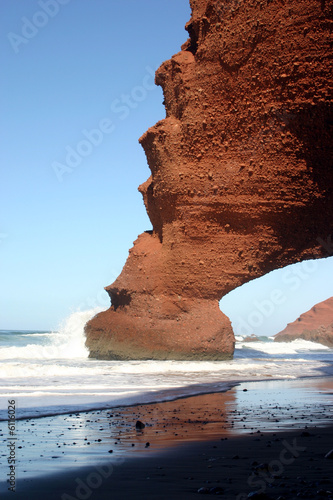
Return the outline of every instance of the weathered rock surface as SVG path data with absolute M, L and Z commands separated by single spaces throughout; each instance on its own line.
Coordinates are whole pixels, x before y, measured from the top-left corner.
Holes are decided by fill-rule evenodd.
M 287 325 L 285 329 L 274 336 L 274 341 L 281 342 L 285 342 L 292 341 L 296 339 L 302 339 L 315 342 L 320 343 L 329 347 L 333 347 L 333 297 L 332 297 L 322 302 L 317 304 L 308 311 L 300 316 L 297 320 Z
M 91 356 L 103 359 L 151 358 L 164 359 L 223 359 L 231 357 L 234 349 L 234 337 L 229 319 L 219 309 L 218 300 L 237 286 L 277 268 L 307 258 L 327 256 L 332 229 L 333 211 L 332 194 L 333 176 L 332 47 L 333 1 L 303 0 L 255 0 L 243 1 L 191 0 L 192 17 L 186 27 L 190 36 L 180 52 L 164 63 L 156 72 L 156 83 L 162 86 L 165 98 L 166 118 L 148 130 L 140 139 L 148 160 L 152 176 L 139 188 L 154 230 L 138 236 L 121 275 L 106 289 L 111 298 L 111 308 L 92 319 L 86 326 L 87 344 Z

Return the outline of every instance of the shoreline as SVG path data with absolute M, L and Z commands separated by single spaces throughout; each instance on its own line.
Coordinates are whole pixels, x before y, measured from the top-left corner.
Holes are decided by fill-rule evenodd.
M 96 405 L 87 405 L 85 408 L 83 405 L 70 407 L 63 411 L 55 412 L 46 412 L 42 414 L 28 415 L 21 415 L 16 417 L 16 421 L 41 419 L 50 417 L 65 416 L 72 413 L 79 414 L 100 411 L 112 410 L 128 408 L 133 408 L 146 405 L 166 403 L 182 399 L 210 394 L 227 392 L 244 381 L 234 381 L 217 383 L 215 382 L 210 382 L 206 384 L 195 384 L 180 388 L 168 389 L 161 391 L 145 393 L 139 396 L 140 401 L 133 403 L 117 403 L 113 405 L 110 404 L 106 405 L 103 403 L 96 403 Z M 198 386 L 202 387 L 206 385 L 213 387 L 209 390 L 204 390 L 192 393 L 193 388 Z M 162 392 L 165 396 L 158 400 L 155 398 Z M 7 422 L 7 418 L 0 417 L 0 426 L 2 422 Z M 25 409 L 27 412 L 35 410 L 35 408 L 30 409 Z M 173 394 L 169 398 L 165 394 Z M 188 394 L 184 393 L 188 390 Z
M 327 374 L 323 373 L 316 375 L 306 375 L 302 377 L 290 378 L 270 377 L 262 378 L 237 379 L 219 383 L 215 382 L 209 382 L 206 384 L 195 384 L 181 388 L 168 389 L 154 393 L 150 392 L 141 396 L 142 400 L 135 403 L 117 403 L 113 405 L 109 404 L 107 405 L 100 403 L 101 404 L 82 406 L 84 405 L 69 407 L 63 411 L 55 412 L 57 411 L 40 414 L 16 416 L 16 421 L 41 419 L 50 417 L 65 416 L 73 413 L 78 414 L 102 411 L 122 409 L 154 404 L 161 404 L 189 398 L 227 392 L 238 386 L 245 384 L 254 383 L 281 382 L 294 382 L 310 380 L 329 379 L 333 379 L 333 373 L 329 370 Z M 213 388 L 208 390 L 204 390 L 192 393 L 194 387 L 203 386 L 207 385 Z M 157 400 L 156 396 L 162 393 L 165 394 L 172 393 L 173 395 L 169 397 L 165 396 Z M 3 422 L 7 422 L 7 418 L 0 417 L 0 427 Z M 223 389 L 217 386 L 224 385 Z M 190 392 L 184 395 L 185 390 Z
M 95 490 L 90 488 L 92 498 L 103 498 L 105 488 L 109 481 L 113 491 L 126 486 L 122 478 L 130 476 L 128 480 L 135 490 L 139 487 L 137 482 L 140 478 L 137 471 L 144 473 L 145 468 L 155 467 L 157 461 L 162 461 L 169 470 L 174 469 L 175 475 L 183 462 L 189 463 L 199 481 L 202 453 L 209 451 L 213 462 L 220 462 L 221 443 L 228 454 L 234 446 L 238 449 L 232 454 L 241 456 L 239 451 L 250 444 L 258 448 L 253 454 L 264 453 L 256 444 L 262 442 L 269 449 L 283 435 L 289 435 L 292 443 L 302 432 L 324 436 L 323 445 L 329 445 L 333 431 L 326 428 L 333 423 L 333 377 L 307 377 L 295 380 L 251 381 L 242 383 L 225 392 L 184 397 L 167 402 L 141 405 L 47 417 L 18 422 L 21 448 L 17 450 L 21 463 L 17 470 L 15 499 L 35 498 L 39 487 L 41 494 L 48 483 L 62 484 L 63 492 L 67 492 L 75 478 L 89 471 L 101 476 L 103 484 Z M 96 468 L 102 464 L 111 466 L 114 470 L 109 478 L 103 478 Z M 1 499 L 14 492 L 6 492 L 6 483 L 0 482 Z M 239 459 L 229 457 L 230 467 L 243 465 Z M 137 419 L 145 423 L 145 429 L 138 431 L 134 428 Z M 163 477 L 154 469 L 156 488 Z M 53 497 L 44 492 L 46 498 L 63 498 L 59 495 Z M 141 497 L 135 494 L 135 498 L 149 498 L 142 493 Z M 69 498 L 78 498 L 72 491 Z M 119 495 L 111 498 L 123 498 L 119 489 Z M 177 466 L 178 457 L 183 457 Z M 165 498 L 160 495 L 151 498 Z M 185 494 L 193 495 L 193 491 Z

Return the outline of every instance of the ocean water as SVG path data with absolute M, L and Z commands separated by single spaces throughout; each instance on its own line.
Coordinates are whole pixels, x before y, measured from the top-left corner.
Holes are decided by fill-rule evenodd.
M 87 311 L 73 313 L 56 332 L 18 331 L 0 330 L 0 420 L 7 420 L 8 400 L 15 400 L 17 419 L 70 413 L 76 411 L 82 411 L 170 400 L 180 397 L 227 390 L 238 382 L 280 379 L 296 379 L 306 377 L 333 376 L 333 350 L 320 344 L 299 340 L 288 343 L 274 343 L 272 336 L 261 337 L 259 342 L 245 342 L 241 336 L 236 337 L 236 349 L 233 361 L 198 362 L 182 361 L 101 361 L 88 358 L 83 329 L 85 323 L 99 311 L 95 309 Z

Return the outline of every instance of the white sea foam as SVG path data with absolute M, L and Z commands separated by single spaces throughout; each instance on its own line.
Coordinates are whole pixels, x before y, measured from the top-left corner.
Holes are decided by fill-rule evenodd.
M 256 350 L 264 353 L 271 354 L 294 354 L 311 351 L 325 351 L 330 350 L 330 348 L 321 344 L 301 339 L 299 339 L 289 342 L 262 342 L 258 341 L 254 342 L 250 342 L 238 341 L 236 347 L 240 348 L 247 347 L 245 348 Z
M 236 342 L 242 342 L 244 339 L 244 337 L 239 335 L 235 335 L 235 338 Z
M 36 342 L 34 342 L 22 347 L 16 346 L 0 348 L 0 360 L 27 359 L 68 359 L 87 358 L 89 353 L 85 345 L 84 326 L 90 319 L 103 309 L 98 307 L 85 311 L 78 311 L 70 315 L 59 327 L 58 332 L 42 333 L 27 333 L 19 336 L 24 338 L 28 337 Z M 44 340 L 41 344 L 40 340 Z
M 26 333 L 21 334 L 21 337 L 26 338 L 24 337 L 29 337 L 33 339 L 39 337 L 45 337 L 49 338 L 53 335 L 54 336 L 58 335 L 58 332 L 51 332 L 39 333 L 35 332 L 37 333 Z
M 105 361 L 88 359 L 88 353 L 85 347 L 84 326 L 86 322 L 101 310 L 97 308 L 87 311 L 74 313 L 63 323 L 58 332 L 44 333 L 16 332 L 18 342 L 0 348 L 0 418 L 6 418 L 6 403 L 8 398 L 17 400 L 17 417 L 22 417 L 61 413 L 92 408 L 107 407 L 165 400 L 199 393 L 226 390 L 232 382 L 280 378 L 289 379 L 326 374 L 333 374 L 333 350 L 321 345 L 302 340 L 285 343 L 272 342 L 268 338 L 255 342 L 245 342 L 243 337 L 237 336 L 235 355 L 233 360 L 227 361 Z M 23 336 L 29 345 L 21 346 Z M 6 336 L 11 339 L 9 331 Z

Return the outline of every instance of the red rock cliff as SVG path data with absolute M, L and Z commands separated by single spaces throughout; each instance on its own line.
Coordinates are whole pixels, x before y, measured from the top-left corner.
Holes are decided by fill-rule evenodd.
M 287 327 L 275 336 L 274 340 L 278 342 L 286 342 L 301 338 L 302 339 L 320 343 L 333 348 L 333 297 L 332 297 L 322 302 L 317 304 L 308 311 L 300 316 L 297 320 L 287 325 Z
M 165 98 L 166 118 L 147 131 L 140 139 L 151 170 L 151 177 L 139 188 L 154 230 L 138 237 L 119 278 L 107 288 L 112 304 L 108 311 L 99 314 L 86 325 L 87 343 L 91 356 L 103 359 L 192 359 L 224 359 L 233 356 L 234 339 L 230 321 L 219 309 L 218 303 L 222 296 L 241 284 L 277 268 L 305 258 L 327 256 L 327 249 L 320 245 L 332 232 L 332 174 L 333 124 L 332 101 L 332 47 L 333 1 L 305 0 L 255 0 L 243 1 L 191 0 L 192 17 L 186 27 L 190 37 L 180 52 L 164 63 L 156 73 L 156 83 L 162 86 Z

